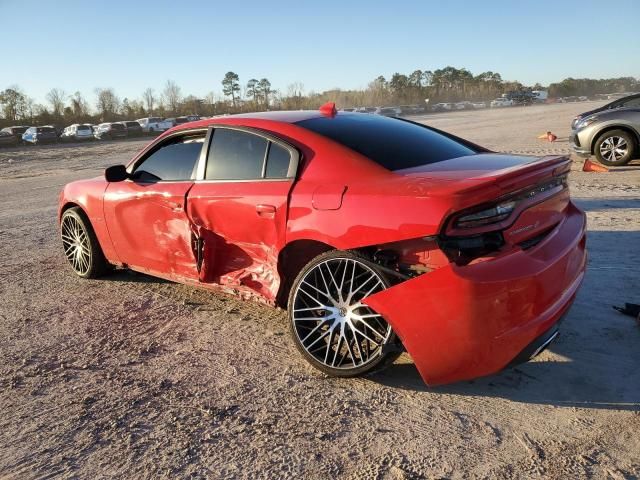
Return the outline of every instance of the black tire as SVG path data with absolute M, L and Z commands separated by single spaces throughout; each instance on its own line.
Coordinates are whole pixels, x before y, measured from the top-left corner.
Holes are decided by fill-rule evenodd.
M 62 216 L 60 224 L 60 232 L 63 245 L 63 250 L 70 266 L 77 275 L 83 278 L 96 278 L 104 274 L 110 269 L 110 265 L 105 258 L 97 238 L 89 221 L 83 211 L 78 207 L 73 207 L 65 211 Z M 82 254 L 83 260 L 74 261 L 75 251 L 81 248 L 75 246 L 82 243 Z M 84 237 L 80 236 L 70 235 L 69 226 L 73 226 L 73 229 L 77 228 L 84 233 Z M 70 241 L 70 237 L 79 240 L 76 242 Z
M 399 340 L 384 318 L 372 309 L 361 304 L 361 298 L 348 305 L 343 303 L 344 309 L 334 302 L 332 307 L 325 305 L 335 313 L 322 307 L 309 307 L 307 289 L 313 293 L 307 286 L 311 281 L 324 275 L 321 271 L 330 272 L 334 265 L 344 263 L 344 275 L 336 271 L 342 277 L 352 277 L 356 279 L 363 275 L 371 275 L 365 283 L 378 288 L 373 293 L 386 289 L 391 285 L 385 275 L 369 260 L 353 252 L 333 250 L 319 255 L 305 265 L 294 280 L 288 297 L 288 313 L 290 333 L 296 347 L 302 355 L 312 366 L 329 375 L 339 377 L 352 377 L 367 374 L 384 368 L 395 361 L 403 351 Z M 341 299 L 347 284 L 359 285 L 348 278 L 340 283 L 340 295 L 337 283 L 333 293 Z M 372 355 L 370 349 L 372 342 L 356 334 L 362 330 L 380 343 Z M 362 318 L 354 319 L 350 315 L 364 316 L 364 313 L 354 313 L 361 310 L 368 313 L 366 320 Z M 340 327 L 337 344 L 334 333 L 326 333 Z M 344 352 L 341 356 L 340 362 L 336 365 L 336 359 L 340 352 Z M 333 361 L 330 366 L 326 360 L 333 354 Z M 310 321 L 317 322 L 309 325 L 305 319 L 308 314 Z M 296 317 L 296 312 L 305 311 L 302 317 Z M 352 360 L 347 361 L 346 367 L 341 365 L 349 356 Z M 327 348 L 316 354 L 315 350 L 323 347 Z M 305 288 L 304 293 L 299 289 L 304 282 Z M 375 330 L 369 324 L 373 324 L 378 333 L 374 335 Z M 350 294 L 353 290 L 353 286 L 348 286 Z M 348 273 L 351 264 L 353 274 Z M 327 315 L 333 319 L 321 319 Z M 353 300 L 360 293 L 354 293 Z
M 601 135 L 596 141 L 594 145 L 594 152 L 599 162 L 607 166 L 621 166 L 625 165 L 635 158 L 637 147 L 636 138 L 626 131 L 617 129 L 608 131 Z M 626 152 L 621 157 L 615 158 L 622 152 Z M 618 145 L 622 148 L 612 148 Z

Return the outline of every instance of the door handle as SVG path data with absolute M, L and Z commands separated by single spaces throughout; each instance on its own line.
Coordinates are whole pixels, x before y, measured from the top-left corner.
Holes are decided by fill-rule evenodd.
M 256 207 L 256 211 L 259 216 L 271 218 L 275 215 L 276 209 L 276 207 L 272 205 L 260 204 L 259 203 Z

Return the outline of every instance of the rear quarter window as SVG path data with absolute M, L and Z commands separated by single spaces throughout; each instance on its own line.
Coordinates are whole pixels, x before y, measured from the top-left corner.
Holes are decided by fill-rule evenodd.
M 390 171 L 400 170 L 438 162 L 458 157 L 472 155 L 479 152 L 454 139 L 421 125 L 401 120 L 371 115 L 343 114 L 332 117 L 323 117 L 300 121 L 297 125 L 324 136 L 361 154 Z

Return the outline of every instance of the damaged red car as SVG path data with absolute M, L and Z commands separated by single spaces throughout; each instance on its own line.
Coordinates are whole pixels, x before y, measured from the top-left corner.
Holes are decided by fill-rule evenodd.
M 534 157 L 495 153 L 450 134 L 410 121 L 357 113 L 336 112 L 332 104 L 315 111 L 273 112 L 237 115 L 187 123 L 167 131 L 125 165 L 109 167 L 103 177 L 67 184 L 60 196 L 59 216 L 62 245 L 72 269 L 83 278 L 94 278 L 117 266 L 196 286 L 221 289 L 287 309 L 293 342 L 307 361 L 329 375 L 354 376 L 384 367 L 406 349 L 427 385 L 436 385 L 487 375 L 536 355 L 557 336 L 559 321 L 568 310 L 583 279 L 586 264 L 585 216 L 570 200 L 567 178 L 571 164 L 567 156 Z

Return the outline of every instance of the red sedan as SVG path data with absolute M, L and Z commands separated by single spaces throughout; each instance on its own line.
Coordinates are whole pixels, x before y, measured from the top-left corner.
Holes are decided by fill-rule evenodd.
M 557 336 L 557 324 L 569 308 L 582 281 L 586 265 L 585 216 L 570 200 L 567 179 L 571 161 L 565 156 L 536 157 L 499 154 L 433 128 L 407 121 L 366 114 L 337 112 L 332 104 L 315 111 L 257 113 L 210 119 L 180 125 L 154 140 L 127 165 L 109 167 L 103 177 L 67 184 L 60 196 L 59 216 L 63 248 L 73 270 L 83 278 L 94 278 L 117 266 L 201 287 L 218 288 L 287 309 L 294 344 L 311 364 L 330 375 L 353 376 L 386 366 L 406 349 L 426 383 L 434 385 L 492 374 L 515 362 L 529 360 Z

